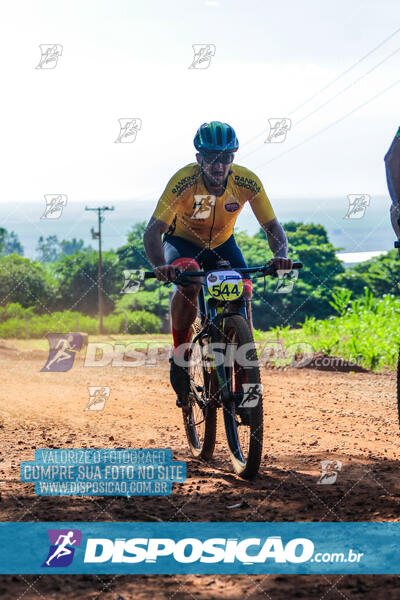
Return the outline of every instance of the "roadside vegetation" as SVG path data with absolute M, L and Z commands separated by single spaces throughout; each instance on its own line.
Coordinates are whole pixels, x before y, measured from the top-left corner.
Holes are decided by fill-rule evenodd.
M 332 246 L 322 225 L 290 222 L 283 225 L 288 236 L 290 256 L 304 264 L 292 292 L 288 294 L 275 293 L 277 282 L 275 278 L 257 279 L 253 285 L 253 318 L 256 338 L 280 340 L 293 346 L 294 342 L 309 343 L 314 351 L 342 357 L 374 370 L 395 366 L 400 338 L 400 299 L 398 295 L 398 256 L 396 250 L 346 269 L 335 254 L 339 249 Z M 38 239 L 37 260 L 23 258 L 23 249 L 15 233 L 0 228 L 0 339 L 41 339 L 51 332 L 65 333 L 78 330 L 93 335 L 98 333 L 97 300 L 97 251 L 85 246 L 83 240 L 59 240 L 54 236 Z M 171 288 L 149 279 L 136 293 L 121 293 L 124 286 L 124 269 L 151 269 L 143 251 L 142 239 L 145 223 L 137 223 L 127 235 L 126 245 L 103 253 L 104 325 L 105 334 L 145 335 L 168 332 L 168 311 Z M 262 229 L 254 236 L 239 231 L 235 237 L 250 267 L 263 264 L 271 257 Z

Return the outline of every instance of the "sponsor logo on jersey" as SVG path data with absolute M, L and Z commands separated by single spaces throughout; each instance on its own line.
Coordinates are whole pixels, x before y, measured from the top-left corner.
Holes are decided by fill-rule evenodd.
M 179 197 L 187 188 L 195 185 L 199 177 L 198 173 L 193 175 L 189 176 L 183 178 L 177 182 L 175 186 L 172 190 L 172 193 L 177 195 Z
M 255 194 L 259 193 L 261 189 L 260 187 L 253 179 L 241 176 L 235 175 L 234 178 L 235 183 L 237 186 L 249 189 Z
M 230 200 L 232 201 L 227 202 L 224 207 L 227 212 L 234 212 L 238 210 L 240 208 L 240 204 L 235 200 Z

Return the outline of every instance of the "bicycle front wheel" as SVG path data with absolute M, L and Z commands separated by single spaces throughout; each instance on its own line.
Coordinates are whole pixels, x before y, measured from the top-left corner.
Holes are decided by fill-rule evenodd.
M 190 450 L 194 457 L 208 460 L 213 456 L 216 438 L 216 429 L 217 417 L 216 406 L 211 397 L 211 392 L 212 370 L 207 364 L 206 353 L 201 342 L 198 341 L 190 347 L 188 358 L 189 362 L 190 386 L 189 405 L 182 410 L 185 430 Z
M 248 393 L 250 389 L 258 392 L 258 400 L 249 403 L 249 407 L 240 406 L 241 402 L 234 399 L 224 402 L 224 421 L 230 455 L 235 472 L 244 479 L 249 479 L 255 476 L 259 469 L 262 454 L 263 432 L 263 409 L 259 367 L 252 332 L 246 319 L 240 315 L 234 315 L 225 319 L 224 330 L 224 342 L 236 351 L 234 352 L 227 350 L 225 354 L 225 372 L 229 395 Z

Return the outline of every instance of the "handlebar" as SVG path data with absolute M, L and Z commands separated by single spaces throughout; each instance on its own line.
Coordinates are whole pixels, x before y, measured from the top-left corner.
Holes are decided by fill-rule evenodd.
M 252 274 L 256 277 L 264 277 L 270 275 L 276 275 L 276 269 L 274 265 L 265 265 L 257 267 L 239 268 L 229 267 L 227 268 L 245 275 Z M 228 269 L 224 267 L 222 268 L 211 269 L 204 271 L 182 272 L 177 269 L 177 274 L 176 279 L 167 283 L 176 283 L 178 280 L 181 281 L 191 277 L 202 277 L 206 276 L 211 272 Z M 155 275 L 153 271 L 144 273 L 144 279 L 148 279 L 155 278 Z M 291 269 L 301 269 L 304 265 L 300 262 L 294 262 Z

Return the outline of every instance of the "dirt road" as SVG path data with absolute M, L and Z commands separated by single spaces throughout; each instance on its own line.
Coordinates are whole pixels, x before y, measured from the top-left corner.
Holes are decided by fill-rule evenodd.
M 207 465 L 191 459 L 185 441 L 182 419 L 168 382 L 167 361 L 154 368 L 84 368 L 81 358 L 67 373 L 41 373 L 47 355 L 43 351 L 19 352 L 3 348 L 0 352 L 0 445 L 0 508 L 2 521 L 368 521 L 399 521 L 400 481 L 398 467 L 400 440 L 394 392 L 395 379 L 393 374 L 322 372 L 308 369 L 283 371 L 263 370 L 265 431 L 264 436 L 265 454 L 259 477 L 254 482 L 245 482 L 233 475 L 227 451 L 222 423 L 218 424 L 218 441 L 214 460 Z M 233 598 L 265 599 L 310 598 L 399 598 L 400 578 L 392 576 L 161 576 L 73 576 L 2 576 L 0 580 L 0 595 L 6 599 L 61 598 L 115 600 L 154 598 Z M 172 448 L 174 459 L 187 461 L 187 482 L 175 486 L 171 497 L 94 498 L 36 497 L 32 485 L 19 482 L 19 462 L 34 459 L 34 450 L 40 448 Z M 110 386 L 110 396 L 102 411 L 85 411 L 89 398 L 87 386 Z M 316 485 L 321 473 L 320 460 L 341 460 L 342 468 L 334 485 Z

